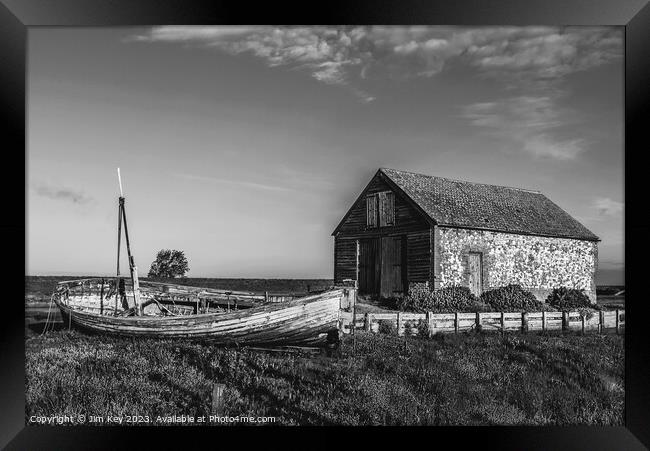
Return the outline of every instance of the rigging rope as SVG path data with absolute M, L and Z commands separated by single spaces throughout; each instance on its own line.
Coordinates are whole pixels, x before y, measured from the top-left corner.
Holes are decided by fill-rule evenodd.
M 42 333 L 39 335 L 42 336 L 46 333 L 48 325 L 49 325 L 50 321 L 50 317 L 52 308 L 52 304 L 54 303 L 53 298 L 54 300 L 55 293 L 53 293 L 50 298 L 50 301 L 48 310 L 48 314 L 46 320 Z

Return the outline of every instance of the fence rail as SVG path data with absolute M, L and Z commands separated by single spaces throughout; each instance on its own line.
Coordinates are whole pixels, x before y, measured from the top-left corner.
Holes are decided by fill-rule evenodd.
M 352 332 L 352 323 L 355 329 L 376 333 L 380 331 L 380 323 L 385 321 L 391 324 L 400 336 L 422 334 L 423 330 L 429 336 L 439 333 L 456 333 L 474 330 L 487 331 L 514 331 L 525 332 L 555 330 L 590 332 L 603 332 L 607 330 L 615 330 L 618 334 L 625 328 L 625 310 L 619 309 L 613 311 L 601 311 L 583 316 L 579 311 L 563 312 L 489 312 L 467 313 L 418 313 L 402 312 L 380 313 L 359 313 L 353 318 L 353 313 L 341 311 L 341 331 L 348 334 Z

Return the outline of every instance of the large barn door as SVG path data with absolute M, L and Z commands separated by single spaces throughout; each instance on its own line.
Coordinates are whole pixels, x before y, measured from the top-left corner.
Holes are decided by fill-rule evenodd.
M 481 253 L 471 252 L 468 259 L 469 273 L 469 287 L 471 292 L 477 296 L 479 296 L 482 292 L 482 258 Z
M 362 294 L 374 294 L 378 292 L 379 278 L 379 239 L 364 239 L 360 241 L 359 270 L 359 292 Z
M 381 283 L 380 292 L 382 297 L 391 297 L 403 294 L 404 288 L 404 279 L 403 274 L 405 251 L 405 238 L 401 237 L 385 237 L 381 239 L 382 246 L 381 253 Z

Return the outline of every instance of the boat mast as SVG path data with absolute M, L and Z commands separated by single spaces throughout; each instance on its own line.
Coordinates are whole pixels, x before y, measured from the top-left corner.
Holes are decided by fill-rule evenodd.
M 124 204 L 125 199 L 123 193 L 120 171 L 118 167 L 118 179 L 120 190 L 118 220 L 118 250 L 117 255 L 118 259 L 117 264 L 117 268 L 118 284 L 119 282 L 119 262 L 121 238 L 121 224 L 124 223 L 124 229 L 129 265 L 133 287 L 133 291 L 136 315 L 141 316 L 142 312 L 139 289 L 139 282 L 137 268 L 135 264 L 134 258 L 131 253 L 127 222 Z

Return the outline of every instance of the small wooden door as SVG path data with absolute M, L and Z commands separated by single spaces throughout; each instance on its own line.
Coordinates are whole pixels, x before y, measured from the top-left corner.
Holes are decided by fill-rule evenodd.
M 374 294 L 378 292 L 379 288 L 380 273 L 379 262 L 379 240 L 378 238 L 360 240 L 359 265 L 359 292 L 362 294 Z
M 482 292 L 482 254 L 477 252 L 471 252 L 468 259 L 469 275 L 469 287 L 471 292 L 477 296 L 479 296 Z
M 405 241 L 403 237 L 383 237 L 381 240 L 381 279 L 380 294 L 384 297 L 391 297 L 401 295 L 404 290 L 404 273 Z

